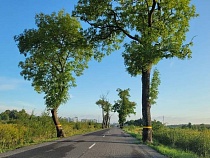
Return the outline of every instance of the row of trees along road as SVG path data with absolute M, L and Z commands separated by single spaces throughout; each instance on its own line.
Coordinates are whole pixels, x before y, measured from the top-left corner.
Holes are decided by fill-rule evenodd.
M 186 37 L 186 33 L 189 29 L 189 23 L 190 19 L 197 16 L 195 12 L 195 6 L 191 4 L 191 0 L 174 1 L 170 0 L 105 0 L 101 1 L 85 0 L 79 0 L 72 15 L 89 24 L 89 28 L 84 31 L 86 37 L 103 53 L 109 54 L 120 47 L 123 42 L 124 51 L 122 54 L 128 73 L 132 76 L 142 75 L 142 113 L 144 125 L 143 132 L 143 142 L 152 142 L 152 129 L 150 109 L 151 109 L 150 94 L 150 74 L 152 67 L 164 58 L 171 58 L 176 57 L 180 59 L 191 58 L 191 53 L 190 46 L 193 44 L 192 41 L 185 43 Z
M 107 100 L 107 96 L 108 94 L 106 95 L 102 95 L 98 101 L 96 101 L 96 103 L 102 110 L 102 128 L 109 128 L 110 126 L 110 121 L 111 117 L 110 113 L 112 110 L 112 104 Z
M 57 137 L 64 136 L 64 133 L 57 116 L 57 111 L 59 106 L 68 100 L 68 92 L 69 88 L 76 86 L 75 81 L 75 76 L 80 76 L 87 65 L 88 61 L 94 56 L 99 61 L 103 56 L 112 52 L 118 49 L 124 44 L 125 51 L 122 54 L 128 73 L 133 76 L 142 75 L 142 114 L 144 123 L 143 134 L 143 141 L 152 142 L 151 116 L 150 111 L 151 106 L 150 97 L 150 72 L 153 66 L 159 62 L 162 58 L 168 58 L 177 57 L 181 59 L 190 58 L 191 54 L 190 46 L 192 45 L 192 41 L 184 45 L 186 38 L 186 33 L 189 29 L 189 20 L 197 15 L 195 12 L 195 6 L 191 5 L 189 0 L 176 1 L 164 0 L 105 0 L 101 1 L 85 0 L 79 0 L 78 4 L 72 14 L 76 19 L 61 11 L 57 14 L 53 13 L 50 15 L 39 14 L 34 18 L 38 29 L 33 29 L 25 30 L 22 34 L 15 36 L 15 40 L 18 44 L 19 51 L 26 56 L 25 61 L 21 61 L 18 65 L 22 68 L 21 75 L 26 79 L 32 81 L 32 85 L 37 92 L 46 94 L 44 97 L 47 108 L 51 111 L 53 120 L 57 130 Z M 83 30 L 76 18 L 88 23 L 90 27 Z
M 109 128 L 110 126 L 110 121 L 111 117 L 110 113 L 113 112 L 117 112 L 118 114 L 118 121 L 120 125 L 120 127 L 124 127 L 123 126 L 126 120 L 127 115 L 128 116 L 130 116 L 130 114 L 135 114 L 134 108 L 135 110 L 136 106 L 136 103 L 129 100 L 130 95 L 129 92 L 130 89 L 123 90 L 119 88 L 118 87 L 117 91 L 120 98 L 119 100 L 115 101 L 114 105 L 111 104 L 107 98 L 108 92 L 107 95 L 102 95 L 98 101 L 96 101 L 96 103 L 102 110 L 102 128 Z

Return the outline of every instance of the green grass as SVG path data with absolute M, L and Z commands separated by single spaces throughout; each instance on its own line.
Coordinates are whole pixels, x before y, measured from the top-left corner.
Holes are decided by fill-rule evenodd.
M 193 153 L 184 151 L 179 149 L 173 148 L 166 146 L 162 145 L 154 141 L 153 139 L 154 143 L 150 144 L 146 144 L 149 146 L 154 149 L 158 152 L 161 153 L 161 154 L 171 158 L 202 158 L 197 155 Z M 143 143 L 142 140 L 141 131 L 142 129 L 138 127 L 131 126 L 131 127 L 129 126 L 124 128 L 124 131 L 128 133 L 132 136 L 136 138 L 141 142 L 139 143 Z
M 32 119 L 20 120 L 16 120 L 12 122 L 3 122 L 3 124 L 0 120 L 0 153 L 1 153 L 18 148 L 34 144 L 42 143 L 48 141 L 56 140 L 56 130 L 54 125 L 50 117 L 40 116 L 42 117 L 35 117 Z M 63 121 L 65 120 L 61 120 L 62 126 L 66 135 L 66 137 L 69 137 L 75 135 L 87 133 L 101 129 L 101 124 L 93 123 L 86 123 L 76 122 L 78 123 Z
M 163 145 L 151 144 L 149 145 L 147 146 L 149 146 L 156 150 L 158 152 L 168 157 L 173 158 L 200 158 L 200 157 L 193 153 L 187 152 L 177 149 L 168 147 Z

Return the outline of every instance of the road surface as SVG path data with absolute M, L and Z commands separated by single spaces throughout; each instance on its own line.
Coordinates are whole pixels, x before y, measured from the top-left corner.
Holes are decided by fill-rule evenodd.
M 138 140 L 130 136 L 120 129 L 115 127 L 116 128 L 107 129 L 87 134 L 75 136 L 54 141 L 36 145 L 25 147 L 4 153 L 0 154 L 0 158 L 166 158 L 165 156 L 161 155 L 152 149 L 147 146 L 142 144 L 138 144 Z

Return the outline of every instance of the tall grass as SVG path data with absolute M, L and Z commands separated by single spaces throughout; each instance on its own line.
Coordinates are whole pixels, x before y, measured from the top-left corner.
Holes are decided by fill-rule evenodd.
M 149 146 L 151 146 L 159 152 L 167 156 L 175 158 L 189 158 L 204 157 L 209 158 L 210 156 L 210 130 L 208 129 L 198 130 L 200 129 L 187 129 L 175 128 L 162 127 L 158 128 L 153 129 L 153 144 Z M 138 127 L 136 127 L 132 125 L 132 126 L 125 127 L 124 130 L 129 133 L 133 136 L 141 140 L 141 136 L 142 128 Z
M 23 146 L 33 143 L 42 142 L 48 140 L 57 138 L 56 137 L 56 130 L 52 120 L 50 116 L 43 112 L 42 116 L 36 116 L 32 115 L 25 118 L 14 120 L 4 121 L 0 121 L 0 153 Z M 63 119 L 61 119 L 61 123 L 66 135 L 66 136 L 70 136 L 78 134 L 80 134 L 93 131 L 101 128 L 101 125 L 96 123 L 84 123 L 78 122 L 76 123 L 72 122 L 68 122 Z
M 190 151 L 195 153 L 199 156 L 206 157 L 210 157 L 210 130 L 206 129 L 202 130 L 184 129 L 178 128 L 162 128 L 153 132 L 153 136 L 155 140 L 156 140 L 160 143 L 171 147 L 175 147 L 181 149 L 185 151 Z

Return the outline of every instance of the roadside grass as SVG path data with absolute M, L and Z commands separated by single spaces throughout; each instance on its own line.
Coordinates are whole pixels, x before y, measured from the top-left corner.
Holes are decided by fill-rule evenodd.
M 183 151 L 183 150 L 176 149 L 172 148 L 159 144 L 160 145 L 156 144 L 149 144 L 151 145 L 147 145 L 154 149 L 158 152 L 168 157 L 173 158 L 202 158 L 193 153 Z
M 48 116 L 42 116 L 38 117 L 34 116 L 33 118 L 22 120 L 18 120 L 7 122 L 1 122 L 0 120 L 0 153 L 1 153 L 19 148 L 26 146 L 37 144 L 50 141 L 57 140 L 60 138 L 56 138 L 56 130 L 54 125 L 52 122 L 51 118 Z M 68 137 L 76 135 L 83 134 L 95 131 L 101 129 L 101 124 L 89 122 L 85 123 L 79 122 L 76 123 L 72 122 L 68 122 L 64 120 L 61 120 L 62 128 L 63 126 L 66 137 Z
M 173 148 L 163 145 L 159 143 L 154 140 L 152 141 L 155 141 L 151 144 L 146 144 L 149 146 L 154 149 L 158 152 L 167 157 L 172 158 L 202 158 L 202 157 L 190 152 L 187 152 L 179 149 Z M 139 140 L 140 143 L 144 143 L 142 141 L 142 137 L 141 133 L 142 129 L 143 128 L 135 126 L 131 125 L 132 126 L 127 126 L 123 128 L 123 130 L 132 136 Z

